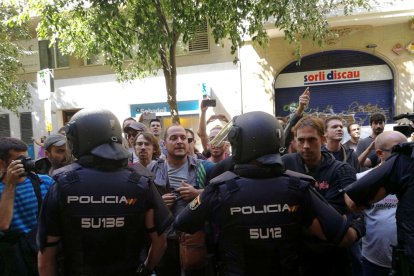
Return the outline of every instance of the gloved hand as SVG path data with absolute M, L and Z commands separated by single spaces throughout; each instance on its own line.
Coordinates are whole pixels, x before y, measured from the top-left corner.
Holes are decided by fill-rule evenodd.
M 136 274 L 138 276 L 151 276 L 152 272 L 152 271 L 149 270 L 145 265 L 146 264 L 141 264 L 138 268 Z

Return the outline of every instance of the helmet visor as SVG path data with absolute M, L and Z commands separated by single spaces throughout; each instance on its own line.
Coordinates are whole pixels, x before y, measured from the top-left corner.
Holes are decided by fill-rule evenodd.
M 219 131 L 215 137 L 215 138 L 210 141 L 210 144 L 215 147 L 218 147 L 223 144 L 224 141 L 226 140 L 229 133 L 233 125 L 233 120 L 231 120 Z

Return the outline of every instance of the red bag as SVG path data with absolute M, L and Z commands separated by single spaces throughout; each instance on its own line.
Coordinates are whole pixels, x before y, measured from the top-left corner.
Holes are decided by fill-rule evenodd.
M 205 235 L 204 231 L 198 231 L 192 234 L 186 233 L 181 233 L 180 236 L 179 246 L 180 250 L 180 257 L 181 267 L 183 270 L 196 269 L 201 269 L 207 265 L 207 250 L 205 240 Z

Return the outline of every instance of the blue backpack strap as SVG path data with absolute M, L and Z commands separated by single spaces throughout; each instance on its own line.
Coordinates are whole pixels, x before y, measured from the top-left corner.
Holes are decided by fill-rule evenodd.
M 38 175 L 33 173 L 29 173 L 28 176 L 28 177 L 31 181 L 38 204 L 38 213 L 39 215 L 42 203 L 42 198 L 40 184 L 43 182 Z

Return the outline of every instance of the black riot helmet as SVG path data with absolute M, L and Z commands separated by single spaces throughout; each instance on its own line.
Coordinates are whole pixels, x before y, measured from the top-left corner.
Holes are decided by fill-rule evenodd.
M 280 156 L 280 147 L 284 145 L 283 129 L 281 125 L 275 117 L 267 113 L 260 111 L 255 111 L 243 114 L 234 118 L 231 127 L 227 136 L 232 148 L 232 152 L 233 158 L 236 164 L 243 164 L 256 159 L 261 162 L 267 164 L 282 164 Z
M 102 158 L 112 160 L 120 160 L 127 159 L 129 155 L 128 150 L 122 146 L 122 130 L 119 122 L 113 113 L 108 110 L 84 109 L 75 114 L 71 119 L 65 129 L 68 143 L 73 155 L 77 158 L 90 154 Z

